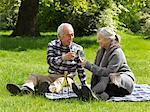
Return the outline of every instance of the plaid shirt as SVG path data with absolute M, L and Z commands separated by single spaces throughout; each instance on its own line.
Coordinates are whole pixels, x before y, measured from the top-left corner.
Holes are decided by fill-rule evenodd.
M 75 52 L 77 54 L 78 50 L 79 51 L 83 53 L 83 48 L 79 45 L 75 43 L 71 42 L 73 43 L 68 47 L 65 47 L 62 45 L 60 40 L 54 40 L 49 43 L 48 42 L 47 58 L 47 63 L 49 64 L 49 68 L 48 72 L 51 74 L 64 74 L 65 71 L 67 71 L 72 74 L 72 76 L 73 78 L 76 74 L 76 69 L 78 73 L 78 76 L 82 84 L 85 84 L 86 78 L 86 74 L 84 70 L 79 63 L 80 61 L 79 56 L 75 56 L 77 57 L 73 60 L 68 60 L 70 61 L 64 60 L 62 59 L 62 55 L 63 55 L 71 51 Z

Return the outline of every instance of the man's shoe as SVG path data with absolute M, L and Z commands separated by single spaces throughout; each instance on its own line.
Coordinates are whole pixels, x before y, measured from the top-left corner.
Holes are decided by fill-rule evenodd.
M 47 82 L 41 82 L 43 83 L 39 84 L 37 92 L 39 95 L 44 95 L 45 93 L 49 93 L 50 92 L 49 89 L 50 84 Z
M 89 101 L 88 100 L 98 99 L 88 86 L 84 85 L 83 85 L 81 89 L 82 93 L 83 100 Z
M 15 84 L 7 84 L 6 87 L 8 91 L 14 95 L 23 94 L 28 94 L 33 93 L 33 90 L 30 88 L 26 86 L 23 86 L 21 87 Z
M 34 92 L 32 89 L 27 86 L 22 86 L 21 89 L 21 93 L 24 94 L 33 94 Z
M 80 88 L 74 83 L 72 83 L 72 89 L 73 91 L 78 97 L 80 100 L 82 97 L 82 93 Z
M 8 91 L 14 95 L 19 95 L 17 94 L 21 93 L 21 90 L 19 86 L 14 84 L 7 84 L 6 87 Z

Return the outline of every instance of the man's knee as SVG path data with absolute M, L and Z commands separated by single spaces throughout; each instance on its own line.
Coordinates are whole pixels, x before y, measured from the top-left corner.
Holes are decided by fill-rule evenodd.
M 38 79 L 39 75 L 35 74 L 31 74 L 30 76 L 29 74 L 28 80 L 27 78 L 26 83 L 30 83 L 31 82 L 35 85 L 39 84 L 38 83 L 39 77 Z
M 39 75 L 35 74 L 30 74 L 28 78 L 29 79 L 37 79 Z

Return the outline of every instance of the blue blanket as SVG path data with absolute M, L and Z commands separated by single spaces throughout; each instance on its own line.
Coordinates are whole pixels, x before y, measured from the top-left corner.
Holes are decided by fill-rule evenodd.
M 112 97 L 107 101 L 150 101 L 150 86 L 145 84 L 135 84 L 135 87 L 131 95 L 127 95 L 123 97 Z M 61 91 L 61 92 L 57 94 L 53 93 L 47 93 L 45 94 L 46 98 L 50 99 L 51 100 L 61 99 L 72 98 L 77 98 L 77 95 L 69 88 L 67 92 Z
M 150 86 L 145 84 L 135 84 L 135 87 L 131 95 L 127 95 L 123 97 L 110 97 L 112 98 L 107 101 L 150 101 Z

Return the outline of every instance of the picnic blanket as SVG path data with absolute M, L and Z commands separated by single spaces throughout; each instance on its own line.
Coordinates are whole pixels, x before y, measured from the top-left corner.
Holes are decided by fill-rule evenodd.
M 70 87 L 66 88 L 66 86 L 64 89 L 57 94 L 58 93 L 45 93 L 46 98 L 53 100 L 60 99 L 74 98 L 77 98 L 77 95 L 74 93 Z
M 132 102 L 137 101 L 150 101 L 150 86 L 146 84 L 135 84 L 135 87 L 131 95 L 127 95 L 123 97 L 112 97 L 108 100 L 106 101 L 117 101 L 115 102 L 124 101 L 134 101 Z M 77 98 L 77 96 L 69 87 L 67 92 L 61 91 L 61 92 L 57 94 L 53 93 L 45 93 L 46 98 L 50 99 L 51 100 L 63 99 L 70 98 Z
M 127 95 L 123 97 L 112 97 L 107 101 L 150 101 L 150 86 L 146 84 L 135 84 L 135 87 L 131 95 Z

